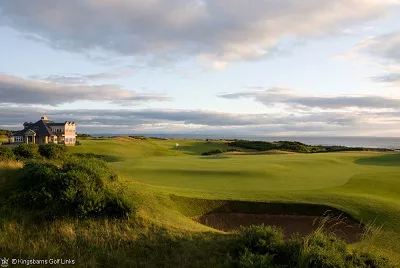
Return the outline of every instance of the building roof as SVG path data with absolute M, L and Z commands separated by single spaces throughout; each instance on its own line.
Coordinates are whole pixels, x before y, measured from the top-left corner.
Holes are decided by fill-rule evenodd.
M 36 132 L 31 129 L 23 129 L 25 130 L 18 131 L 12 134 L 11 136 L 24 136 L 29 133 L 30 134 L 36 134 Z
M 49 126 L 65 126 L 65 123 L 56 123 L 52 122 L 47 124 Z
M 37 126 L 38 126 L 38 130 L 36 131 L 39 137 L 40 136 L 51 136 L 55 135 L 47 125 L 45 122 L 45 120 L 40 120 L 34 124 Z
M 53 136 L 55 135 L 47 125 L 45 122 L 49 120 L 40 120 L 35 123 L 24 124 L 24 125 L 26 128 L 13 134 L 12 136 L 23 136 L 27 134 L 29 133 L 27 132 L 32 132 L 38 136 Z

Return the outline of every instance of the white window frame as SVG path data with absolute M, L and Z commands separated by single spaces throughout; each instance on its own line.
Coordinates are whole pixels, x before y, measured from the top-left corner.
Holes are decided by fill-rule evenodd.
M 23 140 L 24 140 L 22 136 L 15 136 L 14 138 L 14 142 L 23 142 Z

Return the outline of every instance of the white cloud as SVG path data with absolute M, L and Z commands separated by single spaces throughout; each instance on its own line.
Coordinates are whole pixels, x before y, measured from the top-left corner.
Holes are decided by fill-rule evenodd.
M 400 85 L 400 31 L 387 34 L 376 36 L 372 36 L 367 39 L 360 42 L 347 52 L 339 56 L 340 59 L 355 60 L 363 64 L 371 65 L 382 73 L 371 77 L 372 81 L 381 83 L 385 83 L 396 86 Z
M 14 0 L 2 0 L 0 4 L 1 17 L 0 24 L 10 26 L 36 39 L 47 43 L 54 48 L 83 53 L 100 50 L 116 55 L 132 56 L 159 62 L 179 61 L 188 57 L 197 57 L 209 60 L 219 69 L 234 61 L 256 59 L 275 53 L 280 40 L 286 37 L 306 37 L 339 33 L 353 25 L 384 16 L 386 11 L 394 4 L 399 4 L 394 0 L 341 0 L 331 1 L 309 0 L 252 0 L 215 0 L 211 1 L 201 0 L 151 0 L 147 1 L 105 0 L 94 1 L 86 0 L 38 0 L 34 1 Z
M 78 122 L 79 132 L 119 134 L 148 133 L 201 133 L 205 135 L 217 134 L 227 137 L 233 137 L 239 135 L 255 135 L 268 136 L 285 134 L 286 135 L 294 134 L 303 135 L 315 134 L 324 135 L 354 135 L 359 134 L 366 135 L 372 131 L 382 130 L 379 135 L 385 136 L 386 131 L 393 133 L 400 132 L 398 125 L 400 118 L 400 111 L 384 111 L 380 112 L 368 111 L 342 111 L 330 112 L 312 111 L 271 113 L 261 114 L 248 114 L 226 113 L 202 110 L 168 109 L 122 109 L 118 110 L 88 109 L 64 110 L 24 107 L 3 106 L 0 109 L 0 128 L 11 128 L 16 129 L 21 128 L 22 122 L 36 120 L 43 114 L 56 121 L 72 120 Z
M 272 88 L 266 90 L 250 91 L 226 94 L 220 95 L 220 97 L 228 99 L 251 98 L 267 106 L 273 106 L 279 104 L 287 105 L 294 109 L 313 109 L 317 108 L 325 110 L 333 110 L 354 108 L 363 109 L 400 109 L 400 99 L 391 98 L 374 95 L 364 95 L 360 96 L 355 95 L 339 96 L 316 96 L 296 93 L 294 90 L 282 88 Z
M 66 84 L 36 80 L 29 80 L 14 76 L 4 74 L 0 74 L 0 103 L 28 104 L 39 105 L 39 104 L 56 106 L 60 104 L 84 100 L 97 101 L 104 101 L 122 105 L 127 105 L 135 103 L 154 101 L 166 101 L 171 99 L 166 96 L 154 94 L 142 93 L 138 93 L 124 88 L 118 85 L 106 84 L 101 85 L 73 84 Z

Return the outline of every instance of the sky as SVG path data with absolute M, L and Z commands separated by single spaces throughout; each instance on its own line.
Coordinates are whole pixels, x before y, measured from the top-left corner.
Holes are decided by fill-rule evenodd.
M 0 128 L 18 130 L 24 122 L 37 121 L 43 114 L 55 121 L 76 121 L 79 133 L 102 134 L 187 134 L 239 136 L 400 136 L 400 0 L 278 0 L 68 0 L 1 0 L 0 8 Z

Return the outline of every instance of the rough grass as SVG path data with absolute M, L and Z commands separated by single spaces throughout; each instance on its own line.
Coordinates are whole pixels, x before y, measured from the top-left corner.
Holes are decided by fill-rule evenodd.
M 353 247 L 376 251 L 400 264 L 400 181 L 400 166 L 395 165 L 398 154 L 388 153 L 362 152 L 331 153 L 307 155 L 301 154 L 249 155 L 225 155 L 217 157 L 201 157 L 201 153 L 217 149 L 231 149 L 226 142 L 208 142 L 197 140 L 161 140 L 151 139 L 143 140 L 125 137 L 98 140 L 90 139 L 82 140 L 82 146 L 70 148 L 71 153 L 85 153 L 112 156 L 119 160 L 108 163 L 122 174 L 121 180 L 130 196 L 138 205 L 138 218 L 118 222 L 84 221 L 58 222 L 62 231 L 53 226 L 32 225 L 23 213 L 4 207 L 0 212 L 0 222 L 4 232 L 0 232 L 0 252 L 35 257 L 55 255 L 79 259 L 80 267 L 93 267 L 100 265 L 163 267 L 216 267 L 226 259 L 226 249 L 230 236 L 194 222 L 182 213 L 184 208 L 192 215 L 200 215 L 228 200 L 235 200 L 292 203 L 319 204 L 341 210 L 358 220 L 373 226 L 367 239 Z M 204 200 L 194 204 L 185 200 L 171 200 L 171 194 Z M 0 177 L 10 173 L 17 166 L 0 170 Z M 55 237 L 56 232 L 64 235 Z M 177 142 L 180 146 L 175 148 Z
M 9 142 L 8 141 L 8 137 L 4 135 L 0 135 L 0 144 L 3 143 Z

